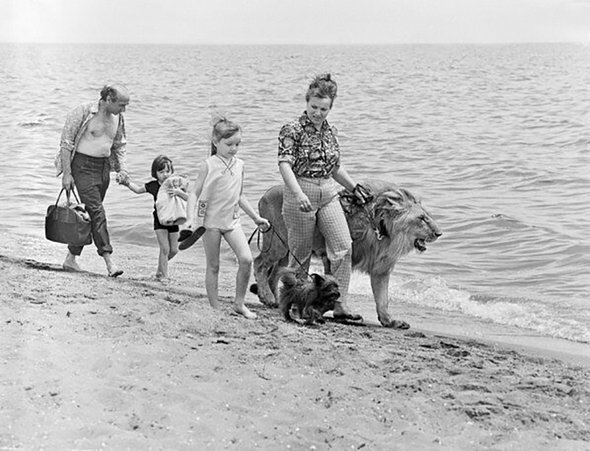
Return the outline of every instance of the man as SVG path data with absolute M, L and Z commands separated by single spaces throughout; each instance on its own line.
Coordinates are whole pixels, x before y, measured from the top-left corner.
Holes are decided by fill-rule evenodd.
M 99 255 L 104 259 L 109 276 L 116 277 L 123 273 L 114 263 L 111 257 L 113 250 L 111 246 L 103 203 L 109 184 L 111 171 L 118 172 L 118 177 L 123 180 L 127 178 L 126 161 L 126 135 L 123 114 L 129 102 L 129 95 L 127 89 L 120 85 L 106 85 L 100 92 L 100 101 L 79 106 L 68 114 L 62 133 L 59 151 L 55 161 L 58 176 L 62 174 L 62 186 L 68 191 L 75 187 L 91 218 L 92 236 Z M 75 258 L 81 254 L 83 247 L 70 245 L 62 268 L 71 271 L 81 271 Z

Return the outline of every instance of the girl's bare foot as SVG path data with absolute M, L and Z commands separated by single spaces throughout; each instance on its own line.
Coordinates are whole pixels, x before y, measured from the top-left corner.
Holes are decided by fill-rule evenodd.
M 158 272 L 155 276 L 155 280 L 163 284 L 166 284 L 170 282 L 170 281 L 169 277 L 163 274 L 159 273 Z
M 256 319 L 257 315 L 253 312 L 251 311 L 244 305 L 239 306 L 235 305 L 234 307 L 234 311 L 248 319 Z
M 219 310 L 221 306 L 218 300 L 210 300 L 209 302 L 211 307 L 216 310 Z

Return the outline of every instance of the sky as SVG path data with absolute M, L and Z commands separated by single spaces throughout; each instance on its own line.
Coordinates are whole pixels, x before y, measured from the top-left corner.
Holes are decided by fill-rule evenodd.
M 0 42 L 69 43 L 218 44 L 356 44 L 574 42 L 590 43 L 590 0 L 0 0 Z

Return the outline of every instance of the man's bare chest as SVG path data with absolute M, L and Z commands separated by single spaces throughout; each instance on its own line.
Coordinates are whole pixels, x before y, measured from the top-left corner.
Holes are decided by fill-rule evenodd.
M 87 138 L 91 139 L 108 138 L 112 140 L 115 138 L 117 130 L 118 122 L 118 117 L 113 116 L 111 117 L 105 117 L 95 116 L 89 121 L 84 133 Z

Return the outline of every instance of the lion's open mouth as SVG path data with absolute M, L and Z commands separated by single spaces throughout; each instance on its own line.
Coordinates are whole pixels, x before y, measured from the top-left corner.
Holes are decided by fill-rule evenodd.
M 426 251 L 426 243 L 424 239 L 417 239 L 414 241 L 414 245 L 415 249 L 419 252 L 423 252 Z

